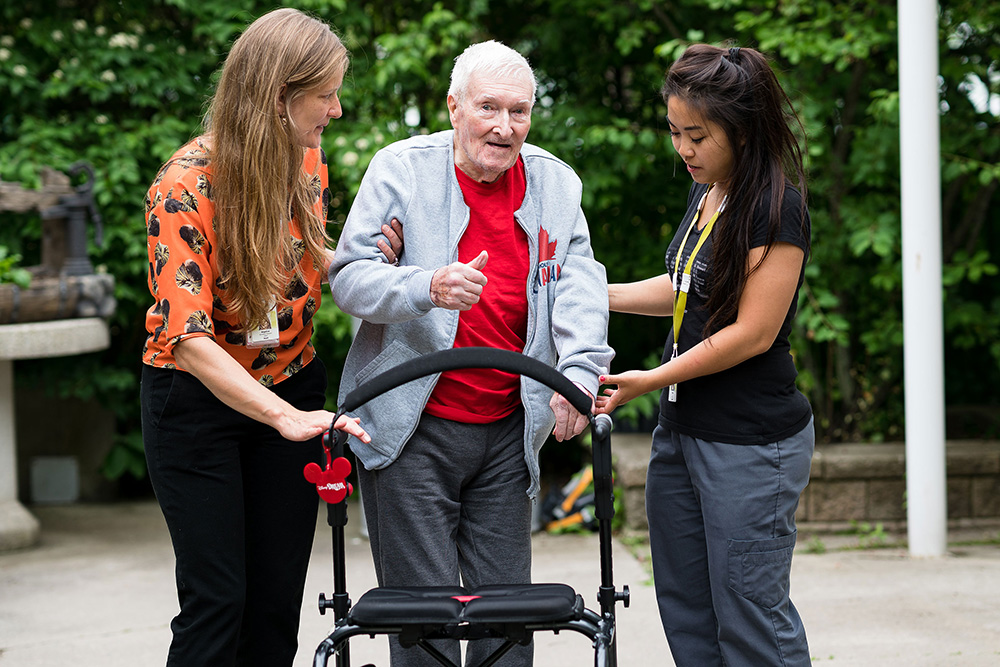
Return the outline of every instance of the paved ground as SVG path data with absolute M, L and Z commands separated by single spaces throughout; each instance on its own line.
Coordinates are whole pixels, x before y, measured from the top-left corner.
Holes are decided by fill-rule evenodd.
M 154 502 L 32 508 L 42 525 L 41 544 L 26 551 L 0 553 L 0 667 L 130 667 L 162 664 L 170 636 L 168 624 L 177 607 L 172 578 L 172 555 L 163 520 Z M 991 666 L 1000 664 L 1000 550 L 997 527 L 952 534 L 952 539 L 994 539 L 993 544 L 955 545 L 946 558 L 912 560 L 902 549 L 840 550 L 845 538 L 803 534 L 793 567 L 792 593 L 807 626 L 814 663 L 862 666 Z M 619 611 L 619 661 L 622 666 L 673 665 L 660 629 L 646 569 L 630 548 L 615 542 L 615 583 L 630 585 L 633 605 Z M 568 582 L 593 606 L 599 576 L 596 537 L 538 534 L 534 541 L 535 580 Z M 321 522 L 307 586 L 297 667 L 310 665 L 312 652 L 329 630 L 330 616 L 320 616 L 314 606 L 319 593 L 331 591 L 329 529 Z M 593 664 L 593 650 L 582 634 L 536 635 L 536 664 L 540 667 L 577 667 Z M 367 544 L 357 532 L 359 521 L 353 518 L 348 537 L 348 584 L 355 597 L 375 584 Z M 352 639 L 353 665 L 388 665 L 384 639 Z M 826 553 L 813 553 L 823 541 Z

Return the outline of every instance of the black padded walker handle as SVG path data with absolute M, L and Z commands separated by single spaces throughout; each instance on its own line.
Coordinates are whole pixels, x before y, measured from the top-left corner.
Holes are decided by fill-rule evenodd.
M 339 414 L 350 412 L 375 397 L 405 383 L 427 375 L 445 371 L 466 368 L 490 368 L 531 377 L 565 397 L 576 410 L 585 415 L 591 415 L 592 399 L 562 374 L 541 362 L 516 352 L 484 347 L 467 347 L 443 350 L 412 359 L 378 375 L 357 387 L 347 395 L 339 409 Z

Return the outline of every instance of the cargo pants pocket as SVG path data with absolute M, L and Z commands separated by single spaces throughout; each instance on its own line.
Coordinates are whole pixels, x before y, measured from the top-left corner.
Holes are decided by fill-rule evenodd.
M 770 539 L 758 540 L 728 540 L 729 588 L 748 600 L 764 608 L 772 608 L 788 599 L 791 561 L 797 533 Z

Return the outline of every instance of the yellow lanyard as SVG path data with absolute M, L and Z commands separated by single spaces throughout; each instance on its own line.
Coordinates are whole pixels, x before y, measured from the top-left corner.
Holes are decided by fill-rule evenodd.
M 707 190 L 698 205 L 696 213 L 682 239 L 675 258 L 675 265 L 672 278 L 675 291 L 673 319 L 673 327 L 674 339 L 671 359 L 678 357 L 678 341 L 682 323 L 686 308 L 687 295 L 691 285 L 691 273 L 695 258 L 711 232 L 717 219 L 724 209 L 726 201 L 725 194 L 718 209 L 705 226 L 684 267 L 683 273 L 679 276 L 680 260 L 689 235 L 700 219 L 708 194 Z M 668 392 L 668 401 L 677 402 L 677 383 L 670 385 Z

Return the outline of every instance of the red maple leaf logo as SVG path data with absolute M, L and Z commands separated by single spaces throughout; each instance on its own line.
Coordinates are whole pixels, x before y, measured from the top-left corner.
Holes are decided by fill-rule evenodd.
M 555 252 L 558 241 L 549 242 L 549 234 L 544 228 L 540 228 L 539 237 L 539 263 L 555 259 Z

